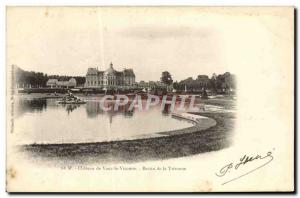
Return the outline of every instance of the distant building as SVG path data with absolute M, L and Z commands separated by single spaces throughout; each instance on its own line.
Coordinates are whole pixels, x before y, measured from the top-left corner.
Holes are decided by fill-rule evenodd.
M 122 71 L 117 71 L 113 68 L 113 64 L 111 63 L 108 69 L 104 71 L 100 71 L 96 68 L 88 68 L 88 70 L 86 76 L 85 87 L 94 88 L 101 88 L 105 87 L 110 88 L 131 88 L 135 86 L 135 75 L 133 71 L 133 69 L 125 69 Z
M 71 78 L 67 81 L 60 81 L 57 79 L 49 79 L 46 84 L 46 86 L 53 88 L 56 87 L 73 88 L 76 87 L 76 80 L 75 78 Z
M 138 84 L 138 87 L 144 89 L 149 89 L 150 88 L 149 83 L 144 81 L 140 81 Z
M 159 81 L 151 81 L 147 82 L 143 81 L 140 81 L 138 85 L 139 88 L 146 89 L 151 89 L 149 90 L 158 89 L 166 89 L 167 87 L 167 85 L 166 84 Z
M 56 79 L 49 79 L 46 84 L 46 86 L 53 88 L 51 87 L 57 87 L 58 83 L 58 80 Z

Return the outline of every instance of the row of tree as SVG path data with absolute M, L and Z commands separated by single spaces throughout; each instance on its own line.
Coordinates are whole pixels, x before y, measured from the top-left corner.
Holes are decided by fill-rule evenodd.
M 188 78 L 184 80 L 177 82 L 178 81 L 173 82 L 171 74 L 167 71 L 163 71 L 165 72 L 162 72 L 161 81 L 162 82 L 178 91 L 190 91 L 195 92 L 205 90 L 210 90 L 214 92 L 222 92 L 231 91 L 236 89 L 236 76 L 228 72 L 226 72 L 223 74 L 216 75 L 215 72 L 210 78 L 206 75 L 199 75 L 195 80 L 191 77 Z
M 14 66 L 14 79 L 18 87 L 23 88 L 35 88 L 46 87 L 46 84 L 49 79 L 57 79 L 60 81 L 66 81 L 73 77 L 74 79 L 75 77 L 78 86 L 83 85 L 85 82 L 85 77 L 79 76 L 66 76 L 52 75 L 48 75 L 41 72 L 25 71 L 22 69 L 16 66 Z

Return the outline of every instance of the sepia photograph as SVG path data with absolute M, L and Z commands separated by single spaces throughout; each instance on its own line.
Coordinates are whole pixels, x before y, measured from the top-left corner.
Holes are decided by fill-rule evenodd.
M 70 6 L 39 6 L 35 7 L 7 6 L 6 11 L 6 166 L 6 192 L 276 192 L 294 192 L 294 7 L 182 7 Z

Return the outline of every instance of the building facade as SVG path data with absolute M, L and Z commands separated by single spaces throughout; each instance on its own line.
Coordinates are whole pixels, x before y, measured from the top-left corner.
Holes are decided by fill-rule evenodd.
M 117 71 L 113 68 L 113 64 L 111 63 L 108 69 L 104 71 L 100 71 L 96 68 L 88 68 L 87 75 L 86 73 L 85 87 L 92 88 L 105 88 L 103 87 L 110 88 L 133 88 L 135 85 L 135 75 L 132 69 L 125 69 L 122 71 Z
M 143 81 L 141 81 L 138 83 L 138 87 L 142 89 L 150 90 L 159 89 L 167 89 L 168 87 L 165 83 L 158 81 L 151 81 L 147 82 Z
M 60 81 L 57 79 L 49 79 L 46 84 L 46 86 L 53 88 L 55 87 L 59 87 L 72 88 L 76 87 L 76 80 L 75 78 L 71 78 L 67 81 Z

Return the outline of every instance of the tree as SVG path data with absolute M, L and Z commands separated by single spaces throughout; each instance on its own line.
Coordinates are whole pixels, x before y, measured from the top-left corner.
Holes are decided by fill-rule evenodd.
M 206 91 L 206 89 L 203 89 L 201 97 L 203 99 L 208 99 L 208 95 Z
M 173 88 L 177 90 L 178 88 L 179 90 L 179 84 L 176 80 L 173 84 Z
M 173 81 L 171 75 L 168 71 L 164 71 L 163 73 L 162 71 L 161 82 L 162 82 L 166 84 L 167 85 L 171 85 Z
M 209 80 L 209 83 L 208 88 L 213 91 L 215 92 L 217 89 L 217 76 L 214 72 L 213 74 Z

